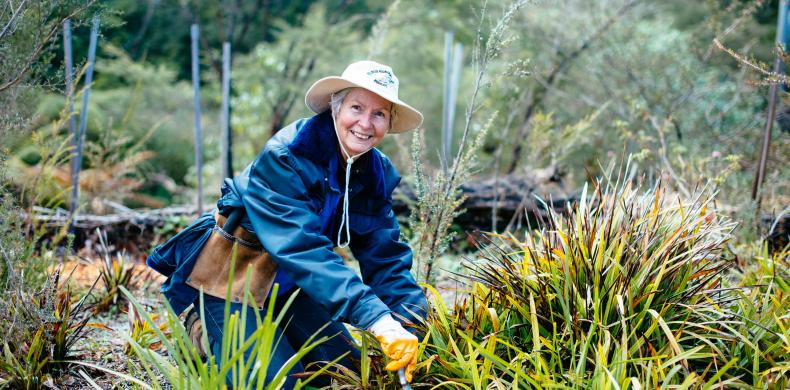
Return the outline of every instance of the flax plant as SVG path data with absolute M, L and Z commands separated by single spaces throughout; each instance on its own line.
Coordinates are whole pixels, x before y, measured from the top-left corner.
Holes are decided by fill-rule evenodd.
M 736 262 L 724 251 L 735 224 L 713 211 L 713 196 L 702 192 L 688 200 L 669 194 L 661 182 L 646 190 L 631 182 L 601 182 L 561 213 L 552 211 L 543 227 L 527 233 L 523 239 L 492 234 L 481 244 L 476 259 L 466 263 L 470 290 L 451 307 L 446 306 L 438 291 L 427 285 L 432 309 L 422 327 L 425 337 L 420 347 L 420 361 L 414 376 L 414 387 L 468 389 L 567 388 L 655 388 L 673 386 L 680 388 L 785 388 L 790 367 L 786 357 L 790 351 L 787 250 L 770 256 L 765 251 L 754 256 L 754 264 L 741 274 L 732 270 Z
M 688 201 L 669 195 L 661 183 L 643 192 L 639 185 L 626 181 L 610 184 L 599 182 L 589 195 L 585 187 L 578 205 L 569 205 L 563 214 L 551 211 L 547 224 L 542 229 L 528 233 L 522 242 L 511 236 L 492 236 L 481 248 L 482 263 L 469 264 L 470 278 L 478 285 L 474 303 L 490 307 L 504 319 L 497 337 L 508 341 L 507 347 L 492 351 L 489 358 L 501 364 L 519 359 L 525 384 L 593 387 L 656 386 L 671 384 L 699 386 L 707 382 L 725 386 L 740 383 L 740 379 L 728 373 L 739 361 L 723 352 L 721 345 L 738 341 L 739 333 L 731 329 L 733 320 L 720 308 L 732 301 L 732 294 L 722 287 L 722 278 L 734 263 L 721 253 L 735 225 L 707 208 L 712 204 L 712 197 L 701 193 Z

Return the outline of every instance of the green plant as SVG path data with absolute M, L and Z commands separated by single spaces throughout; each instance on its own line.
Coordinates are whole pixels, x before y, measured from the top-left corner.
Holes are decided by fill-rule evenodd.
M 321 364 L 315 364 L 316 371 L 309 371 L 315 367 L 308 365 L 306 368 L 307 372 L 298 375 L 308 377 L 324 370 L 326 375 L 333 378 L 332 389 L 401 389 L 398 374 L 384 370 L 387 359 L 381 350 L 380 344 L 370 332 L 365 331 L 353 332 L 360 354 L 360 359 L 354 369 L 338 364 L 330 364 L 328 368 Z
M 473 54 L 473 60 L 476 71 L 473 91 L 470 97 L 465 117 L 464 127 L 455 157 L 447 170 L 437 172 L 431 183 L 422 164 L 422 147 L 419 133 L 415 132 L 412 143 L 412 150 L 414 191 L 417 199 L 416 204 L 412 206 L 408 225 L 413 235 L 410 240 L 417 266 L 417 279 L 430 283 L 433 281 L 433 268 L 436 258 L 444 252 L 453 237 L 449 230 L 455 217 L 461 212 L 460 207 L 464 200 L 459 187 L 470 178 L 476 159 L 476 155 L 493 121 L 496 117 L 496 111 L 477 132 L 471 142 L 473 122 L 476 113 L 479 108 L 478 95 L 485 84 L 489 65 L 495 60 L 510 41 L 506 35 L 509 24 L 521 8 L 527 4 L 527 0 L 521 0 L 510 3 L 503 15 L 495 21 L 490 30 L 484 33 L 484 27 L 489 21 L 486 12 L 486 2 L 482 7 Z
M 264 377 L 275 340 L 275 329 L 281 323 L 284 311 L 275 317 L 274 312 L 274 300 L 268 305 L 266 314 L 262 319 L 256 314 L 257 329 L 248 339 L 244 340 L 246 311 L 239 317 L 238 313 L 229 314 L 229 300 L 225 312 L 226 316 L 223 329 L 222 356 L 214 356 L 209 347 L 205 332 L 203 336 L 204 349 L 207 353 L 206 362 L 200 358 L 196 346 L 192 344 L 186 329 L 167 303 L 165 325 L 172 332 L 167 336 L 162 329 L 125 288 L 120 288 L 139 314 L 145 324 L 155 333 L 157 338 L 169 355 L 169 360 L 148 346 L 144 346 L 131 338 L 127 340 L 149 377 L 154 377 L 156 371 L 163 375 L 165 383 L 175 388 L 186 389 L 225 388 L 228 372 L 232 375 L 235 389 L 257 388 L 276 389 L 285 379 L 285 375 L 298 360 L 327 338 L 309 339 L 296 353 L 293 359 L 280 369 L 269 385 L 264 386 Z M 163 385 L 155 383 L 146 385 L 138 380 L 116 372 L 104 370 L 139 384 L 148 389 L 162 389 Z M 252 359 L 245 360 L 244 354 L 248 349 L 252 350 Z M 297 384 L 299 389 L 312 378 L 307 378 L 305 382 Z M 247 296 L 244 303 L 251 297 L 246 286 Z M 202 314 L 203 305 L 201 296 L 200 309 Z M 217 365 L 218 360 L 224 362 L 221 367 Z M 275 295 L 277 286 L 272 290 Z
M 62 278 L 61 269 L 48 270 L 54 261 L 57 248 L 63 237 L 63 231 L 56 232 L 54 236 L 45 236 L 45 225 L 35 222 L 35 209 L 31 206 L 26 214 L 3 180 L 0 189 L 0 289 L 0 332 L 3 336 L 0 342 L 0 386 L 31 389 L 39 389 L 58 372 L 66 368 L 66 361 L 75 357 L 77 345 L 86 335 L 86 330 L 94 325 L 89 323 L 92 312 L 84 296 L 77 299 L 67 283 L 69 276 Z M 59 148 L 49 154 L 47 165 L 62 158 L 64 151 Z M 38 199 L 37 185 L 22 190 Z M 0 161 L 0 174 L 5 180 L 5 161 Z M 68 254 L 69 239 L 65 252 Z
M 106 233 L 97 229 L 97 235 L 99 238 L 99 247 L 102 254 L 102 260 L 99 279 L 101 280 L 103 289 L 96 299 L 93 309 L 97 312 L 107 311 L 111 306 L 116 306 L 121 298 L 120 287 L 128 288 L 136 284 L 140 274 L 132 265 L 127 262 L 127 256 L 123 253 L 118 253 L 112 256 L 109 251 L 109 247 L 107 243 Z
M 527 353 L 524 371 L 548 383 L 571 383 L 584 386 L 612 383 L 622 386 L 633 379 L 642 384 L 681 383 L 690 378 L 710 378 L 716 370 L 723 374 L 735 362 L 708 345 L 711 339 L 736 337 L 708 324 L 726 319 L 717 307 L 727 300 L 726 294 L 715 294 L 724 273 L 733 263 L 720 255 L 734 224 L 706 210 L 712 199 L 701 194 L 690 200 L 671 199 L 661 183 L 642 193 L 640 187 L 627 182 L 597 185 L 591 197 L 583 192 L 579 203 L 563 216 L 551 211 L 546 227 L 528 235 L 525 241 L 512 247 L 504 240 L 499 244 L 491 243 L 483 247 L 483 256 L 490 261 L 470 270 L 471 276 L 488 290 L 481 297 L 481 304 L 502 308 L 508 321 L 500 337 L 508 340 L 517 351 Z
M 4 309 L 4 316 L 10 316 L 8 327 L 2 330 L 12 337 L 3 342 L 0 360 L 0 377 L 7 386 L 29 389 L 41 389 L 47 380 L 52 378 L 52 374 L 61 369 L 76 358 L 75 345 L 86 336 L 86 331 L 93 325 L 88 322 L 92 317 L 92 308 L 86 304 L 87 294 L 75 302 L 72 292 L 65 281 L 61 281 L 61 271 L 59 267 L 49 277 L 48 282 L 42 290 L 33 294 L 18 290 L 5 303 L 10 305 Z
M 192 217 L 187 215 L 172 215 L 166 217 L 162 226 L 154 228 L 154 233 L 153 246 L 164 241 L 178 233 L 192 222 Z
M 427 335 L 421 346 L 421 358 L 415 373 L 414 387 L 423 386 L 471 389 L 551 387 L 607 388 L 679 386 L 685 388 L 734 387 L 781 388 L 787 385 L 790 308 L 787 297 L 787 251 L 772 256 L 756 253 L 754 264 L 741 274 L 731 271 L 736 262 L 724 251 L 735 224 L 713 210 L 713 196 L 700 193 L 690 200 L 670 195 L 661 182 L 646 190 L 631 181 L 600 181 L 590 194 L 583 192 L 578 204 L 569 205 L 563 213 L 551 212 L 542 229 L 529 232 L 522 241 L 511 235 L 488 235 L 474 261 L 466 263 L 470 290 L 449 309 L 438 292 L 430 286 L 432 309 L 421 330 Z
M 127 308 L 128 321 L 130 329 L 130 333 L 129 337 L 131 342 L 127 342 L 124 351 L 126 355 L 133 355 L 134 351 L 132 342 L 142 349 L 155 350 L 161 348 L 163 344 L 158 339 L 154 326 L 163 334 L 167 335 L 167 330 L 168 324 L 165 322 L 156 325 L 160 320 L 160 316 L 156 314 L 150 314 L 151 322 L 145 321 L 137 311 L 136 307 L 129 301 Z
M 790 287 L 790 247 L 770 254 L 766 242 L 759 241 L 745 252 L 747 264 L 743 271 L 734 272 L 727 284 L 732 286 L 733 303 L 721 308 L 732 320 L 727 323 L 727 329 L 740 336 L 735 340 L 721 344 L 720 347 L 725 354 L 739 360 L 731 370 L 742 377 L 743 382 L 755 388 L 787 388 L 790 375 Z

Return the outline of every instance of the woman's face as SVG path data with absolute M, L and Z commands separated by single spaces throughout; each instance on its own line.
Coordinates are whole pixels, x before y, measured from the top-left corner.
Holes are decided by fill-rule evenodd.
M 389 130 L 392 103 L 376 94 L 365 89 L 359 88 L 353 88 L 346 96 L 342 103 L 336 116 L 336 123 L 339 140 L 346 152 L 352 156 L 362 153 L 378 145 Z

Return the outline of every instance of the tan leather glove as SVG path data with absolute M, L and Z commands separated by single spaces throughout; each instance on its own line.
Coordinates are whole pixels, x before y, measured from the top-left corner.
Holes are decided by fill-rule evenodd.
M 400 323 L 394 320 L 388 313 L 375 322 L 370 328 L 371 332 L 381 344 L 382 351 L 392 360 L 384 367 L 389 371 L 397 371 L 404 368 L 407 381 L 411 383 L 412 377 L 412 373 L 416 366 L 417 359 L 418 341 L 417 337 L 405 330 Z

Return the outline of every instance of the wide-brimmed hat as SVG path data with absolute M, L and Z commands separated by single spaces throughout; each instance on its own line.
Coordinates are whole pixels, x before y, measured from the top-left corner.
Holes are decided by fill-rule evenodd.
M 372 92 L 393 103 L 396 107 L 392 122 L 391 133 L 399 133 L 409 131 L 416 128 L 422 124 L 423 116 L 420 112 L 398 98 L 399 81 L 390 67 L 373 61 L 360 61 L 349 64 L 340 77 L 332 76 L 323 78 L 315 82 L 306 93 L 305 102 L 310 109 L 316 113 L 321 113 L 329 109 L 332 94 L 346 88 L 355 87 L 363 88 Z

